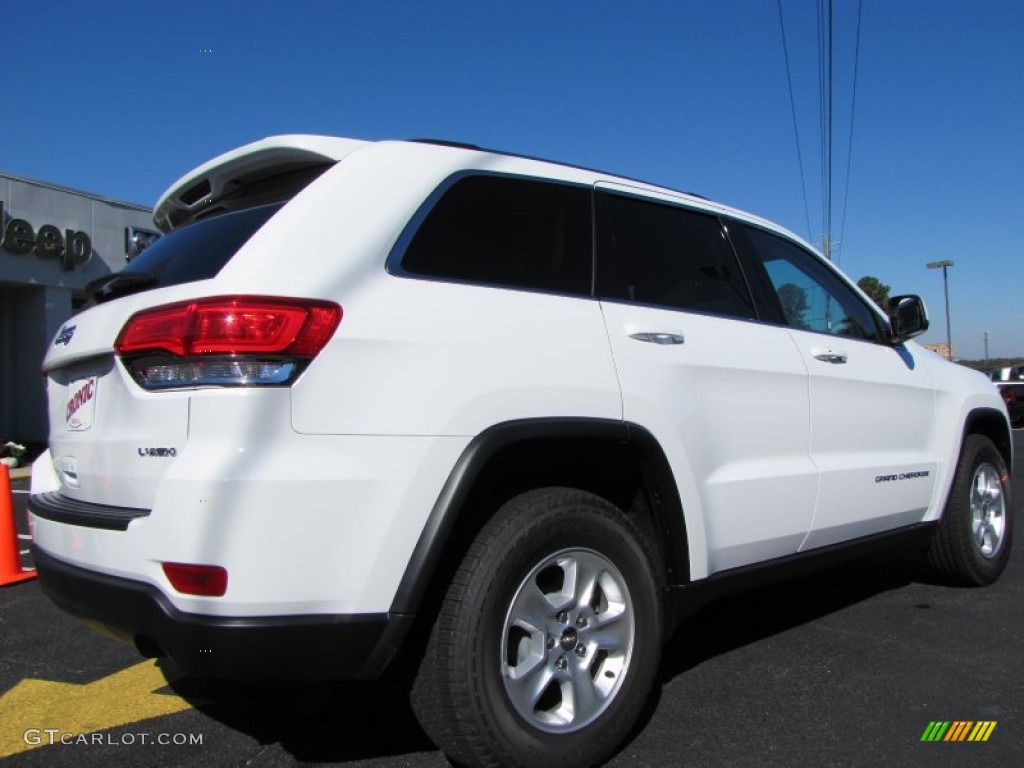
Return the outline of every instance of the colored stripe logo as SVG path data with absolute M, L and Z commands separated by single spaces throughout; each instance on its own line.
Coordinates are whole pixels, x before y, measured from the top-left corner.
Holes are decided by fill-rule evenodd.
M 997 721 L 930 721 L 920 739 L 923 742 L 936 742 L 940 741 L 953 742 L 983 742 L 988 740 L 997 725 Z

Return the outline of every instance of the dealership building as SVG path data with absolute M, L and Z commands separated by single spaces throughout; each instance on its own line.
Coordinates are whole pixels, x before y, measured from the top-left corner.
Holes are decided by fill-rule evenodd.
M 48 433 L 45 393 L 39 368 L 47 347 L 63 324 L 88 301 L 86 285 L 92 280 L 118 270 L 157 236 L 149 208 L 0 172 L 0 441 L 45 442 Z

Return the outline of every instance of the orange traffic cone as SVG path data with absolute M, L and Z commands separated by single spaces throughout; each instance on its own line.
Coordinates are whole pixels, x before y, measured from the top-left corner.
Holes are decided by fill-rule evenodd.
M 0 463 L 0 586 L 21 582 L 36 577 L 36 571 L 23 571 L 21 567 L 18 541 L 14 513 L 13 497 L 11 492 L 9 471 L 6 464 Z

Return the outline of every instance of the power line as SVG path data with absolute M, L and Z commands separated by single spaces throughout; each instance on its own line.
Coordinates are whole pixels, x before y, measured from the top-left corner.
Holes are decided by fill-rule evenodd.
M 829 0 L 827 16 L 827 139 L 827 161 L 826 165 L 827 173 L 825 220 L 825 255 L 831 259 L 832 205 L 833 153 L 833 90 L 833 44 L 834 40 L 833 7 L 834 0 Z
M 785 64 L 786 68 L 787 81 L 798 160 L 802 193 L 805 213 L 805 218 L 809 240 L 813 239 L 809 216 L 809 210 L 805 174 L 802 159 L 802 153 L 795 107 L 795 100 L 793 90 L 791 71 L 782 7 L 782 0 L 777 0 L 779 18 Z
M 826 230 L 827 192 L 828 185 L 827 172 L 827 143 L 825 138 L 827 134 L 826 115 L 827 92 L 825 63 L 826 59 L 824 4 L 823 0 L 818 0 L 816 5 L 817 19 L 818 73 L 819 142 L 820 201 L 822 214 L 822 227 Z M 823 241 L 827 242 L 827 234 Z
M 833 151 L 833 48 L 834 36 L 833 13 L 833 0 L 818 0 L 817 9 L 818 26 L 819 114 L 821 169 L 822 239 L 822 249 L 826 258 L 831 259 Z
M 855 118 L 855 112 L 859 65 L 859 50 L 861 34 L 861 25 L 863 4 L 859 0 L 858 7 L 857 22 L 855 44 L 853 77 L 849 135 L 843 204 L 840 232 L 840 244 L 844 239 L 845 227 L 850 179 Z
M 847 152 L 839 242 L 832 239 L 834 214 L 833 205 L 835 137 L 834 130 L 835 107 L 834 88 L 835 59 L 834 54 L 835 30 L 834 18 L 835 0 L 817 0 L 815 5 L 817 24 L 817 49 L 818 101 L 822 230 L 822 250 L 826 258 L 832 259 L 832 248 L 841 244 L 845 229 L 852 164 L 852 149 L 855 119 L 856 94 L 859 70 L 859 55 L 862 14 L 862 1 L 858 0 L 857 22 L 850 118 L 849 142 Z M 815 241 L 811 231 L 805 172 L 796 113 L 792 74 L 782 6 L 782 0 L 777 0 L 777 4 L 795 137 L 809 240 Z

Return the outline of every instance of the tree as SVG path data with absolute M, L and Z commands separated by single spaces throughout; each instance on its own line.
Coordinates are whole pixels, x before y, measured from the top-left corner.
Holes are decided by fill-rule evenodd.
M 864 276 L 856 283 L 887 315 L 889 310 L 888 306 L 890 295 L 890 286 L 881 282 L 880 280 L 872 276 Z
M 808 328 L 804 315 L 809 307 L 806 291 L 801 287 L 792 283 L 785 283 L 779 287 L 777 293 L 787 322 L 795 327 Z

